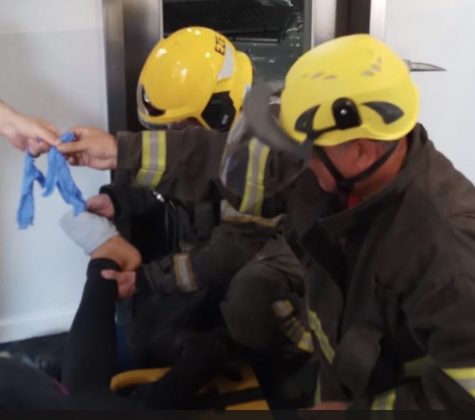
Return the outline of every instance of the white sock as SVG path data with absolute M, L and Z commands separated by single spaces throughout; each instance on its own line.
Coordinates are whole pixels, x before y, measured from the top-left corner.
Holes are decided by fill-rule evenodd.
M 89 255 L 96 249 L 112 237 L 120 235 L 119 234 L 116 228 L 107 218 L 99 216 L 89 212 L 83 212 L 76 216 L 75 217 L 73 211 L 69 211 L 60 218 L 60 225 L 65 233 L 80 247 Z

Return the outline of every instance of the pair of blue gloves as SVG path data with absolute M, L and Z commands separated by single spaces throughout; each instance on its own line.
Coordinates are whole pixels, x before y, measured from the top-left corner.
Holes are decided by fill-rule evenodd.
M 72 177 L 67 163 L 62 154 L 53 146 L 48 153 L 48 169 L 46 177 L 42 173 L 35 165 L 33 156 L 28 153 L 26 153 L 20 204 L 17 213 L 17 224 L 20 229 L 24 229 L 33 224 L 34 216 L 34 205 L 33 188 L 36 180 L 44 190 L 43 196 L 51 196 L 56 186 L 65 202 L 73 207 L 75 216 L 84 211 L 85 211 L 87 206 L 81 192 L 76 185 Z M 72 142 L 74 139 L 74 133 L 67 132 L 60 137 L 61 142 Z

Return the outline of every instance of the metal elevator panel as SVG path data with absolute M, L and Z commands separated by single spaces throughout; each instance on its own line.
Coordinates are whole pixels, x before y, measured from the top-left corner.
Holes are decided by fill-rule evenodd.
M 163 4 L 164 10 L 164 29 L 165 35 L 185 26 L 194 26 L 198 25 L 212 28 L 226 35 L 231 38 L 243 36 L 274 40 L 277 41 L 282 38 L 291 18 L 292 5 L 286 2 L 264 4 L 257 0 L 206 0 L 186 1 L 164 0 Z
M 274 42 L 269 42 L 269 39 L 253 37 L 243 37 L 235 38 L 234 42 L 237 48 L 247 53 L 250 57 L 254 65 L 255 71 L 255 82 L 266 81 L 283 80 L 287 72 L 291 66 L 305 50 L 306 43 L 305 38 L 306 31 L 305 25 L 310 21 L 305 19 L 304 8 L 304 0 L 293 0 L 289 15 L 285 25 Z
M 292 64 L 305 51 L 305 11 L 304 0 L 163 0 L 163 18 L 165 35 L 187 26 L 203 26 L 210 27 L 224 34 L 235 44 L 238 49 L 248 53 L 254 65 L 256 81 L 267 80 L 281 80 Z

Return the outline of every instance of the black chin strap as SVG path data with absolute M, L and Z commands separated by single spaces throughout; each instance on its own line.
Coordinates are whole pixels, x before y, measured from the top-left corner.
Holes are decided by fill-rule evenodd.
M 319 146 L 314 146 L 314 151 L 334 178 L 336 182 L 339 191 L 345 194 L 350 194 L 356 183 L 368 178 L 373 174 L 386 162 L 396 149 L 398 142 L 395 142 L 381 157 L 365 170 L 359 174 L 350 178 L 344 178 L 340 172 L 332 162 L 323 148 Z

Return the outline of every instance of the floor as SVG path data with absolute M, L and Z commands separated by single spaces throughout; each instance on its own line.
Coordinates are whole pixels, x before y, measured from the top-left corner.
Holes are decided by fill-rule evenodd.
M 35 338 L 8 343 L 0 344 L 0 353 L 3 353 L 3 356 L 7 356 L 26 364 L 38 368 L 46 373 L 50 376 L 58 380 L 60 379 L 60 368 L 64 346 L 67 334 L 57 334 L 55 335 Z

